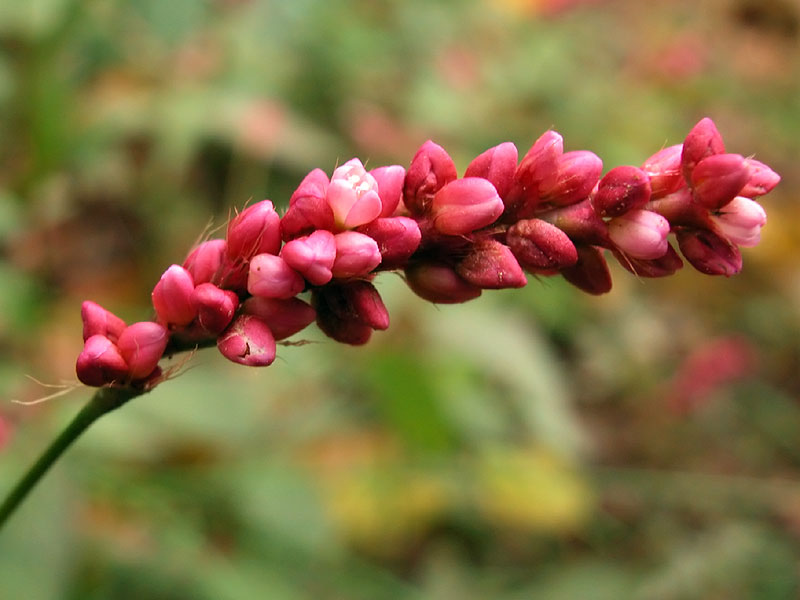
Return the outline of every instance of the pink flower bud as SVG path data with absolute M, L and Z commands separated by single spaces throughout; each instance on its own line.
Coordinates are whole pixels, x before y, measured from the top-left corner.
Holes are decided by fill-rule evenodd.
M 659 198 L 675 192 L 685 183 L 681 170 L 681 158 L 683 147 L 681 143 L 663 149 L 653 155 L 644 162 L 642 169 L 649 177 L 652 197 Z
M 239 303 L 237 294 L 229 290 L 223 290 L 210 283 L 202 283 L 195 288 L 192 294 L 192 302 L 197 308 L 197 322 L 204 332 L 210 335 L 215 336 L 222 332 L 232 320 Z
M 670 224 L 664 217 L 657 213 L 637 208 L 611 220 L 608 224 L 609 237 L 619 250 L 634 258 L 646 260 L 656 259 L 664 255 L 667 251 L 668 246 L 667 237 L 670 231 Z
M 392 217 L 390 218 L 380 218 L 359 228 L 358 231 L 374 239 L 378 246 L 381 256 L 381 269 L 393 269 L 403 266 L 420 245 L 421 239 L 421 231 L 416 221 L 407 217 Z
M 336 243 L 334 234 L 326 230 L 318 230 L 307 236 L 297 238 L 287 242 L 281 250 L 280 256 L 289 266 L 300 274 L 311 284 L 317 286 L 327 284 L 333 278 L 332 269 L 336 256 Z
M 506 243 L 523 268 L 535 273 L 550 271 L 573 265 L 577 262 L 578 255 L 574 244 L 564 232 L 557 227 L 540 219 L 530 219 L 519 221 L 510 227 L 506 235 Z
M 673 274 L 684 265 L 674 248 L 668 243 L 667 250 L 664 255 L 658 258 L 649 260 L 637 259 L 621 253 L 617 250 L 612 250 L 613 254 L 624 268 L 639 277 L 655 278 L 668 276 Z
M 413 158 L 407 172 L 404 185 L 403 196 L 405 205 L 414 216 L 421 216 L 428 213 L 434 195 L 447 184 L 457 178 L 457 171 L 453 160 L 443 148 L 429 140 L 422 145 Z
M 749 168 L 749 180 L 738 194 L 752 199 L 768 193 L 780 182 L 781 178 L 778 174 L 769 167 L 763 163 L 754 159 L 745 159 Z
M 356 345 L 361 345 L 369 339 L 372 330 L 389 328 L 389 315 L 377 291 L 371 283 L 364 281 L 353 281 L 342 285 L 332 285 L 314 290 L 313 299 L 317 314 L 317 324 L 326 335 L 340 342 Z
M 439 232 L 449 235 L 460 235 L 468 233 L 489 225 L 495 222 L 503 212 L 504 205 L 493 185 L 485 179 L 473 177 L 469 177 L 450 182 L 439 190 L 432 199 L 431 210 L 434 226 Z
M 375 180 L 377 184 L 382 207 L 379 217 L 385 218 L 393 215 L 400 202 L 402 195 L 406 172 L 405 168 L 399 165 L 385 166 L 379 167 L 368 172 Z
M 724 238 L 709 230 L 699 229 L 682 229 L 677 232 L 676 237 L 681 251 L 690 264 L 703 274 L 731 276 L 740 273 L 742 266 L 742 260 L 740 252 L 736 246 Z
M 563 152 L 563 137 L 555 131 L 549 130 L 539 137 L 522 159 L 514 174 L 513 182 L 507 194 L 502 196 L 505 206 L 506 213 L 513 217 L 532 210 L 540 201 L 539 193 L 541 188 L 551 188 L 556 184 L 558 175 L 558 165 Z
M 159 322 L 169 328 L 180 328 L 189 324 L 196 318 L 197 310 L 190 298 L 195 287 L 191 274 L 181 266 L 171 265 L 163 274 L 151 293 L 151 297 Z
M 367 275 L 375 269 L 381 262 L 381 255 L 377 243 L 369 236 L 353 231 L 347 231 L 335 235 L 336 251 L 336 257 L 332 269 L 333 277 L 342 279 Z
M 89 336 L 85 341 L 84 347 L 76 361 L 76 373 L 80 381 L 86 385 L 98 387 L 111 383 L 126 381 L 128 374 L 128 366 L 116 345 L 104 335 L 97 334 Z
M 272 332 L 264 320 L 256 316 L 248 314 L 239 314 L 217 340 L 217 346 L 221 354 L 233 362 L 248 366 L 268 366 L 274 361 L 276 354 L 276 343 Z
M 233 260 L 248 260 L 254 256 L 261 253 L 277 254 L 281 242 L 280 219 L 270 200 L 264 200 L 248 207 L 229 222 L 227 233 L 227 256 Z
M 469 165 L 465 173 L 465 178 L 476 177 L 488 180 L 495 188 L 500 197 L 504 198 L 511 188 L 514 181 L 514 175 L 517 169 L 518 151 L 515 145 L 510 142 L 506 142 L 487 150 L 475 158 Z
M 290 298 L 302 292 L 305 287 L 305 282 L 300 274 L 291 268 L 282 257 L 271 254 L 258 254 L 250 260 L 247 286 L 248 292 L 253 295 L 268 298 Z
M 559 157 L 557 168 L 557 176 L 554 184 L 549 185 L 542 183 L 539 187 L 539 195 L 542 201 L 551 203 L 557 206 L 567 206 L 578 202 L 588 197 L 598 182 L 603 168 L 602 160 L 596 155 L 589 151 L 575 151 L 565 153 Z
M 328 176 L 320 169 L 315 169 L 307 175 L 290 198 L 288 211 L 281 220 L 281 232 L 283 239 L 287 241 L 296 237 L 309 234 L 315 230 L 320 229 L 332 230 L 335 226 L 333 212 L 326 199 L 329 182 Z
M 507 246 L 491 238 L 485 238 L 473 244 L 468 254 L 456 267 L 456 271 L 464 280 L 473 285 L 485 289 L 499 289 L 524 287 L 527 281 L 522 269 L 511 251 Z
M 354 158 L 335 170 L 326 194 L 326 199 L 332 210 L 336 225 L 342 229 L 350 229 L 369 222 L 381 215 L 382 206 L 377 183 L 373 176 L 366 172 L 361 162 Z
M 244 302 L 242 308 L 242 313 L 256 316 L 266 323 L 276 340 L 281 340 L 289 337 L 299 332 L 315 321 L 316 317 L 316 312 L 309 304 L 298 298 L 280 299 L 251 297 Z
M 191 275 L 195 285 L 209 282 L 216 283 L 221 274 L 226 255 L 226 241 L 222 239 L 212 239 L 204 242 L 198 245 L 188 256 L 184 262 L 183 266 Z
M 101 335 L 106 337 L 114 343 L 126 326 L 123 320 L 94 302 L 88 301 L 82 302 L 81 315 L 83 323 L 83 338 L 85 342 L 90 337 L 96 335 Z
M 578 260 L 574 266 L 562 269 L 561 273 L 568 282 L 589 294 L 600 295 L 609 292 L 613 286 L 608 266 L 601 249 L 593 246 L 577 246 Z
M 682 148 L 681 164 L 683 176 L 687 182 L 691 182 L 694 168 L 702 160 L 713 155 L 721 154 L 725 152 L 723 140 L 713 121 L 709 118 L 704 118 L 694 126 L 685 139 Z
M 550 223 L 563 231 L 573 242 L 585 245 L 599 245 L 604 246 L 608 245 L 608 235 L 606 223 L 599 216 L 592 205 L 590 198 L 578 203 L 544 212 L 538 214 L 539 218 Z
M 642 170 L 632 166 L 621 166 L 612 169 L 601 179 L 592 198 L 592 204 L 600 216 L 607 217 L 614 217 L 619 216 L 631 210 L 643 208 L 650 199 L 651 191 L 649 176 Z
M 746 197 L 738 196 L 722 208 L 716 215 L 712 215 L 711 219 L 715 224 L 720 232 L 731 242 L 739 246 L 748 247 L 755 247 L 760 241 L 761 228 L 766 224 L 766 213 L 758 203 Z
M 435 262 L 420 262 L 406 267 L 405 271 L 406 281 L 413 292 L 424 299 L 434 303 L 441 303 L 448 304 L 461 303 L 480 297 L 482 289 L 470 284 L 457 274 L 453 268 L 443 263 Z
M 701 160 L 693 170 L 691 176 L 691 183 L 694 193 L 695 200 L 708 209 L 715 210 L 724 206 L 737 196 L 749 179 L 749 166 L 743 157 L 737 154 L 717 154 Z
M 131 380 L 138 380 L 146 378 L 153 373 L 166 348 L 169 338 L 168 331 L 160 324 L 148 321 L 134 323 L 127 327 L 121 334 L 117 345 L 121 355 L 125 360 L 129 369 L 128 373 Z

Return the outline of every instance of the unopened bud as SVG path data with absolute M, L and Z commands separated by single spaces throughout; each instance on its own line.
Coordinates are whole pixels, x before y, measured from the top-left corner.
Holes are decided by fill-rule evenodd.
M 517 288 L 523 287 L 527 281 L 520 265 L 509 248 L 503 244 L 491 238 L 487 238 L 478 241 L 471 246 L 469 253 L 456 267 L 456 271 L 466 282 L 483 289 L 494 289 Z
M 314 290 L 313 299 L 317 314 L 317 324 L 326 335 L 340 342 L 356 345 L 364 344 L 371 335 L 371 331 L 377 329 L 382 330 L 389 327 L 389 315 L 377 291 L 371 283 L 364 281 L 353 281 L 342 285 L 334 285 Z
M 464 280 L 451 266 L 438 262 L 421 262 L 408 266 L 405 270 L 406 281 L 413 292 L 424 299 L 434 303 L 452 304 L 465 302 L 476 298 L 481 295 L 482 290 Z
M 551 189 L 556 185 L 558 178 L 559 162 L 563 154 L 563 137 L 555 131 L 549 130 L 540 136 L 521 160 L 514 176 L 514 184 L 511 191 L 511 202 L 516 205 L 538 201 L 541 189 Z
M 557 177 L 552 185 L 539 185 L 539 195 L 541 200 L 557 206 L 565 206 L 573 204 L 587 198 L 599 181 L 603 166 L 602 160 L 596 155 L 589 151 L 573 151 L 565 153 L 559 157 L 557 168 Z
M 98 387 L 111 383 L 126 381 L 128 374 L 128 366 L 116 345 L 107 336 L 96 334 L 87 338 L 82 351 L 79 355 L 76 362 L 76 373 L 80 381 L 86 385 Z
M 353 231 L 347 231 L 335 235 L 336 251 L 336 257 L 332 269 L 333 277 L 342 279 L 367 275 L 375 269 L 381 262 L 381 255 L 377 243 L 369 236 Z
M 210 335 L 215 336 L 222 332 L 232 320 L 239 303 L 237 294 L 229 290 L 223 290 L 210 283 L 202 283 L 195 288 L 192 294 L 192 300 L 197 309 L 197 322 L 204 332 Z
M 677 231 L 676 236 L 681 252 L 693 267 L 704 274 L 731 276 L 740 272 L 742 267 L 742 258 L 737 246 L 726 239 L 709 230 L 699 229 L 686 229 Z
M 585 245 L 608 245 L 608 237 L 607 224 L 597 213 L 592 205 L 589 198 L 581 202 L 537 214 L 539 218 L 552 224 L 563 231 L 574 243 Z
M 716 225 L 719 231 L 730 241 L 738 246 L 749 247 L 755 247 L 760 241 L 761 228 L 766 224 L 767 217 L 764 209 L 756 202 L 740 195 L 724 206 L 716 215 L 712 215 L 711 219 Z
M 740 193 L 749 178 L 749 166 L 743 157 L 737 154 L 718 154 L 709 157 L 699 162 L 692 172 L 691 179 L 695 200 L 705 207 L 711 210 L 716 210 L 724 206 Z
M 681 169 L 682 144 L 678 144 L 663 149 L 653 155 L 644 162 L 641 169 L 648 175 L 650 182 L 651 194 L 652 198 L 659 198 L 675 192 L 684 184 L 684 180 Z
M 610 220 L 608 224 L 609 237 L 619 250 L 634 258 L 648 260 L 659 258 L 665 254 L 668 247 L 667 236 L 670 231 L 670 224 L 664 217 L 657 213 L 646 210 L 637 209 L 628 212 L 623 215 Z
M 166 348 L 169 338 L 168 332 L 161 324 L 146 321 L 132 324 L 125 329 L 120 336 L 117 346 L 129 369 L 128 373 L 131 380 L 138 380 L 146 378 L 153 373 Z
M 341 229 L 350 229 L 369 222 L 381 215 L 382 206 L 377 183 L 373 176 L 366 172 L 361 162 L 354 158 L 335 170 L 327 190 L 326 199 L 333 212 L 336 225 Z
M 369 173 L 375 180 L 378 186 L 378 193 L 380 197 L 382 208 L 379 217 L 384 218 L 391 217 L 395 212 L 400 202 L 402 195 L 406 172 L 405 168 L 399 165 L 391 165 L 372 169 Z
M 639 277 L 654 278 L 669 276 L 673 274 L 684 265 L 674 248 L 668 243 L 667 250 L 664 255 L 658 258 L 649 260 L 637 259 L 629 255 L 623 254 L 616 250 L 612 250 L 613 254 L 624 268 Z
M 712 120 L 706 117 L 696 124 L 686 137 L 682 146 L 681 165 L 683 175 L 687 183 L 691 182 L 693 170 L 698 163 L 710 156 L 725 153 L 725 147 L 721 136 Z
M 333 278 L 332 269 L 336 256 L 336 243 L 334 234 L 326 230 L 318 230 L 307 236 L 297 238 L 287 242 L 281 250 L 280 256 L 289 266 L 300 274 L 312 285 L 319 286 L 327 283 Z
M 270 200 L 264 200 L 248 207 L 229 222 L 227 233 L 227 256 L 233 260 L 248 260 L 254 256 L 261 253 L 277 254 L 281 242 L 280 219 Z
M 249 262 L 249 274 L 247 282 L 247 288 L 249 293 L 255 296 L 270 298 L 290 298 L 302 292 L 305 287 L 305 282 L 300 274 L 290 267 L 282 257 L 271 254 L 258 254 Z
M 304 329 L 316 319 L 316 312 L 308 303 L 298 298 L 280 299 L 252 297 L 243 302 L 242 313 L 257 316 L 266 323 L 273 335 L 275 340 L 281 340 L 289 337 Z
M 233 362 L 248 366 L 268 366 L 274 361 L 276 354 L 276 345 L 274 336 L 266 322 L 257 316 L 246 314 L 239 314 L 217 340 L 217 347 L 221 354 Z
M 518 152 L 516 146 L 510 142 L 506 142 L 487 150 L 475 158 L 468 166 L 464 178 L 476 177 L 488 180 L 495 188 L 500 198 L 505 198 L 514 183 L 514 175 L 517 169 Z
M 489 225 L 495 222 L 503 212 L 504 205 L 493 185 L 484 178 L 468 177 L 450 182 L 439 190 L 432 199 L 431 212 L 436 230 L 447 235 L 460 235 L 468 233 Z
M 159 322 L 170 328 L 183 327 L 191 323 L 197 315 L 197 311 L 191 299 L 195 286 L 191 274 L 181 266 L 171 265 L 163 274 L 151 293 L 151 297 Z
M 392 269 L 403 266 L 420 245 L 421 239 L 421 231 L 416 221 L 410 218 L 397 216 L 399 217 L 381 218 L 359 228 L 358 231 L 370 237 L 377 243 L 381 257 L 380 269 Z
M 749 169 L 749 177 L 748 181 L 739 193 L 739 195 L 752 199 L 768 193 L 780 182 L 781 177 L 769 167 L 763 163 L 754 159 L 746 159 Z
M 648 175 L 641 169 L 631 166 L 621 166 L 612 169 L 601 179 L 591 201 L 593 206 L 600 216 L 607 217 L 614 217 L 619 216 L 631 210 L 643 208 L 649 200 L 651 195 L 650 181 Z
M 421 216 L 427 213 L 435 194 L 448 183 L 457 178 L 457 172 L 454 162 L 447 152 L 440 146 L 429 140 L 422 145 L 413 158 L 406 174 L 403 193 L 403 198 L 405 205 L 414 216 Z
M 528 219 L 519 221 L 510 227 L 506 235 L 506 243 L 523 268 L 534 273 L 542 273 L 569 266 L 574 265 L 578 259 L 576 247 L 566 234 L 556 226 L 539 219 Z
M 326 199 L 329 180 L 325 172 L 320 169 L 314 169 L 304 179 L 290 198 L 288 210 L 281 220 L 281 233 L 283 240 L 287 241 L 310 233 L 319 229 L 332 230 L 335 226 L 333 212 Z
M 577 246 L 578 260 L 574 266 L 562 269 L 561 273 L 568 282 L 589 294 L 600 295 L 609 292 L 613 286 L 607 263 L 603 255 L 602 249 L 592 246 Z
M 226 241 L 222 239 L 212 239 L 204 242 L 198 245 L 188 256 L 184 262 L 183 266 L 191 275 L 195 285 L 209 282 L 216 283 L 222 272 L 222 267 L 225 261 L 226 253 Z
M 121 333 L 126 328 L 126 323 L 120 318 L 96 303 L 89 301 L 83 301 L 81 309 L 81 315 L 83 323 L 83 338 L 85 342 L 90 337 L 96 335 L 103 335 L 115 343 Z

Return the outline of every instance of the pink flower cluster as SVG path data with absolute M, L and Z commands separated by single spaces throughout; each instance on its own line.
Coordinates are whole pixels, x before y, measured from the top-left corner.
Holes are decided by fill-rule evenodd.
M 730 276 L 742 269 L 739 247 L 756 245 L 767 216 L 754 199 L 772 190 L 781 178 L 767 166 L 751 158 L 725 152 L 721 136 L 710 119 L 701 120 L 682 143 L 660 150 L 640 166 L 617 166 L 602 176 L 603 162 L 590 151 L 564 152 L 562 136 L 551 130 L 542 135 L 519 161 L 517 147 L 507 141 L 474 158 L 461 179 L 448 152 L 429 140 L 419 149 L 407 169 L 396 164 L 367 171 L 357 158 L 335 169 L 330 179 L 320 168 L 308 174 L 293 194 L 282 218 L 268 199 L 248 207 L 229 222 L 226 238 L 204 241 L 192 251 L 182 265 L 170 265 L 152 291 L 156 320 L 129 325 L 91 301 L 82 306 L 85 346 L 77 361 L 78 378 L 88 385 L 154 386 L 162 376 L 157 362 L 176 340 L 183 347 L 215 340 L 220 353 L 234 362 L 255 366 L 270 365 L 276 357 L 276 342 L 293 335 L 315 321 L 330 338 L 349 344 L 366 344 L 373 331 L 389 327 L 389 315 L 372 281 L 379 270 L 402 270 L 412 291 L 434 303 L 459 303 L 478 297 L 484 289 L 519 288 L 527 283 L 526 275 L 562 275 L 583 291 L 599 295 L 612 289 L 604 250 L 609 250 L 625 268 L 644 278 L 672 275 L 683 263 L 667 237 L 673 232 L 683 256 L 700 272 Z

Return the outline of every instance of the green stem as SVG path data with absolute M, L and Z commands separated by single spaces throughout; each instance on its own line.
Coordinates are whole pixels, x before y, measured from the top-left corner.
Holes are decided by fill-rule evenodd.
M 136 396 L 140 395 L 145 392 L 139 389 L 114 387 L 106 387 L 97 390 L 90 400 L 28 470 L 6 497 L 0 507 L 0 530 L 15 511 L 28 494 L 37 484 L 41 478 L 78 437 L 103 415 L 110 412 L 123 405 Z

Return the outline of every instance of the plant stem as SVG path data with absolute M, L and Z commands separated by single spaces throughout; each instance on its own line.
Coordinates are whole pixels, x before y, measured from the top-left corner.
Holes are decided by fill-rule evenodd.
M 0 506 L 0 529 L 43 476 L 78 437 L 103 415 L 112 411 L 123 405 L 133 398 L 144 393 L 144 390 L 125 387 L 107 387 L 98 389 L 90 400 L 78 413 L 69 424 L 55 439 L 23 476 L 8 494 Z

